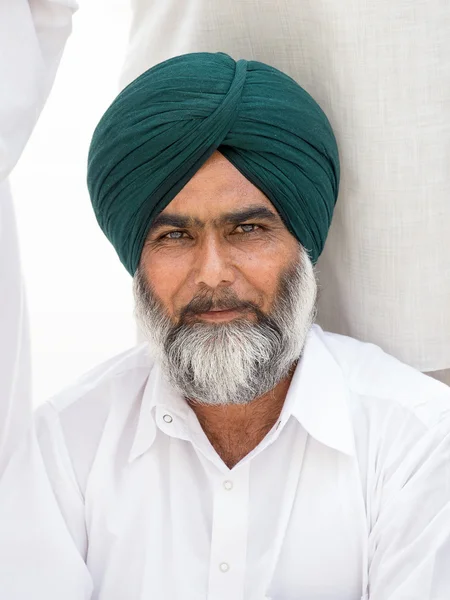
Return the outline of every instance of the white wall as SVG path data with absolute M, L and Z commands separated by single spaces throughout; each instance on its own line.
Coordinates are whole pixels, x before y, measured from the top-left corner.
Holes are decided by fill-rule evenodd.
M 12 178 L 31 322 L 35 405 L 40 403 L 96 364 L 136 343 L 132 314 L 131 280 L 96 223 L 86 188 L 86 161 L 90 137 L 99 118 L 117 93 L 117 81 L 125 50 L 128 31 L 129 16 L 127 0 L 80 0 L 81 7 L 74 19 L 74 32 L 67 46 L 53 91 L 36 129 Z

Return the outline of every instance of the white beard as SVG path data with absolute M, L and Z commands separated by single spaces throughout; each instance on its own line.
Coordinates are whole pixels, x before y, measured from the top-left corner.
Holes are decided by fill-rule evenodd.
M 161 365 L 172 386 L 188 399 L 208 405 L 246 404 L 270 391 L 286 376 L 301 354 L 309 331 L 316 315 L 317 285 L 313 266 L 307 254 L 302 250 L 298 261 L 281 279 L 277 297 L 272 310 L 267 316 L 258 311 L 256 323 L 244 317 L 225 323 L 183 322 L 174 326 L 139 268 L 134 278 L 135 315 L 137 322 L 149 343 L 154 355 Z

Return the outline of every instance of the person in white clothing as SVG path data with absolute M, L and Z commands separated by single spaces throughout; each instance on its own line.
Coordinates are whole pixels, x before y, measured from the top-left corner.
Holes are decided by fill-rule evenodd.
M 65 43 L 71 31 L 73 13 L 76 8 L 75 0 L 0 0 L 0 7 L 0 477 L 16 443 L 31 423 L 31 375 L 28 325 L 13 205 L 9 185 L 7 179 L 18 160 L 40 114 L 52 85 Z
M 314 100 L 294 81 L 272 67 L 219 54 L 200 53 L 176 57 L 144 73 L 118 96 L 97 127 L 90 150 L 88 183 L 97 220 L 133 278 L 137 320 L 148 341 L 98 367 L 38 410 L 33 428 L 10 463 L 0 486 L 0 596 L 9 600 L 269 600 L 447 600 L 450 587 L 450 388 L 391 358 L 375 346 L 324 331 L 315 324 L 317 288 L 314 265 L 323 247 L 337 197 L 339 166 L 336 144 L 329 122 Z

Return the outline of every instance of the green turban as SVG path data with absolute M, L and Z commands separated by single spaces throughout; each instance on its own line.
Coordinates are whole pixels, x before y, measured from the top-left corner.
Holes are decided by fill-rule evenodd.
M 93 135 L 88 159 L 88 186 L 94 210 L 100 226 L 115 248 L 126 269 L 133 275 L 137 269 L 145 240 L 152 221 L 171 201 L 216 150 L 222 154 L 271 201 L 288 229 L 308 252 L 314 264 L 321 253 L 327 236 L 338 192 L 339 162 L 336 141 L 326 116 L 311 96 L 291 78 L 274 68 L 255 61 L 234 60 L 226 54 L 194 53 L 170 59 L 148 70 L 123 90 L 104 114 Z

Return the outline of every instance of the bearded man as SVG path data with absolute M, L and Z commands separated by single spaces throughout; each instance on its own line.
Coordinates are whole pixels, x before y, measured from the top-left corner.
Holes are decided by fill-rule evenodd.
M 235 61 L 225 54 L 200 53 L 177 57 L 148 70 L 125 89 L 106 112 L 94 134 L 90 153 L 88 183 L 97 220 L 134 280 L 137 319 L 148 341 L 98 368 L 38 411 L 35 427 L 9 466 L 1 488 L 0 595 L 9 600 L 145 600 L 261 600 L 265 599 L 352 600 L 426 600 L 447 598 L 450 587 L 450 400 L 448 388 L 393 359 L 374 346 L 324 332 L 314 324 L 317 294 L 314 266 L 324 245 L 338 193 L 339 163 L 335 139 L 325 113 L 299 85 L 278 70 L 257 62 Z

